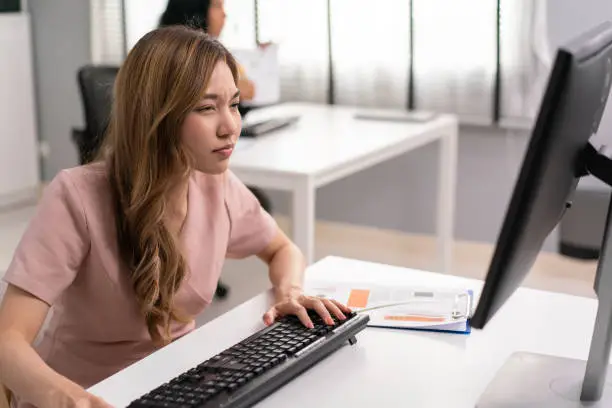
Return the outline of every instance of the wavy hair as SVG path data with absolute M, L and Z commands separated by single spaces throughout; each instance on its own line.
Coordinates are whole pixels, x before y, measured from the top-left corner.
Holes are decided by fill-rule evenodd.
M 236 61 L 224 46 L 201 30 L 180 26 L 171 26 L 153 30 L 140 39 L 130 52 L 120 68 L 115 82 L 109 126 L 99 158 L 106 163 L 113 197 L 115 218 L 120 255 L 130 273 L 131 283 L 152 340 L 165 345 L 171 341 L 170 326 L 172 321 L 187 322 L 190 318 L 175 306 L 174 297 L 188 273 L 186 262 L 176 239 L 163 223 L 169 192 L 176 184 L 186 182 L 193 167 L 190 153 L 181 145 L 180 132 L 185 118 L 202 99 L 215 66 L 220 61 L 227 63 L 236 81 L 238 77 Z

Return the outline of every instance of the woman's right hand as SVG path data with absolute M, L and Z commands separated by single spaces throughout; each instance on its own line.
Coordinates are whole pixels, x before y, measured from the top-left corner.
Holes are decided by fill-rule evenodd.
M 85 398 L 79 399 L 76 403 L 75 408 L 114 408 L 109 404 L 101 398 L 91 394 L 88 394 Z
M 86 390 L 78 386 L 70 384 L 67 388 L 56 393 L 50 398 L 48 407 L 51 408 L 115 408 L 99 397 L 87 392 Z

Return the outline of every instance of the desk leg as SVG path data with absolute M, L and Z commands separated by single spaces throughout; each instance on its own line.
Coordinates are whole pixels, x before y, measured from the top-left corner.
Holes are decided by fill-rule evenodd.
M 292 238 L 294 242 L 303 252 L 307 265 L 314 263 L 315 207 L 315 189 L 311 179 L 303 179 L 300 183 L 296 183 L 293 190 L 292 205 Z
M 438 259 L 439 265 L 438 270 L 443 273 L 450 273 L 452 266 L 454 223 L 456 200 L 457 136 L 458 129 L 455 127 L 447 132 L 440 140 L 439 172 L 437 210 Z

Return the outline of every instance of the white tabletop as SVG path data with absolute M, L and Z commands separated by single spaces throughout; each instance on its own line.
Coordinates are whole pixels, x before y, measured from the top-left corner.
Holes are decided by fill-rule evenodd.
M 372 328 L 367 328 L 359 334 L 357 345 L 343 347 L 261 402 L 257 407 L 278 408 L 312 407 L 311 397 L 316 396 L 317 405 L 323 407 L 432 407 L 472 408 L 497 371 L 512 352 L 521 350 L 572 358 L 587 359 L 597 302 L 592 299 L 520 288 L 483 331 L 475 330 L 469 335 L 446 334 Z M 95 386 L 89 390 L 120 407 L 244 338 L 263 326 L 260 319 L 269 302 L 269 294 L 262 294 L 231 311 L 176 342 Z M 479 293 L 481 281 L 433 273 L 333 257 L 328 257 L 310 267 L 307 274 L 307 282 L 371 282 L 440 287 L 469 287 Z
M 294 174 L 315 175 L 349 163 L 371 157 L 378 152 L 386 154 L 396 151 L 403 152 L 408 150 L 405 145 L 420 146 L 439 138 L 441 128 L 448 127 L 452 129 L 457 126 L 457 119 L 451 115 L 441 115 L 427 123 L 388 122 L 355 119 L 354 114 L 367 109 L 344 106 L 301 103 L 287 103 L 259 109 L 249 112 L 244 123 L 249 123 L 271 118 L 298 115 L 301 119 L 290 127 L 254 139 L 242 138 L 239 142 L 230 162 L 230 167 L 239 170 L 255 170 Z

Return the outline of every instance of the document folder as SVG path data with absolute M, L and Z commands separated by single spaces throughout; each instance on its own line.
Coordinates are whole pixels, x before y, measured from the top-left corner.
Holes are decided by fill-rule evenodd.
M 369 327 L 376 327 L 467 334 L 471 333 L 470 320 L 473 308 L 473 294 L 472 290 L 451 288 L 441 289 L 404 287 L 398 286 L 388 287 L 381 285 L 362 285 L 356 284 L 338 286 L 324 283 L 317 285 L 312 285 L 306 289 L 309 295 L 331 298 L 339 301 L 358 313 L 367 313 L 370 317 Z

